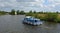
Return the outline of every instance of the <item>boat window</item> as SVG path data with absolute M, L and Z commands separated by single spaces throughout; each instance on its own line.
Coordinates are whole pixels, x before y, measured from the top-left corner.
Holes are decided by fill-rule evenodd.
M 35 22 L 39 22 L 39 20 L 35 20 Z
M 37 22 L 37 20 L 34 21 Z
M 24 18 L 24 20 L 28 20 L 28 18 Z

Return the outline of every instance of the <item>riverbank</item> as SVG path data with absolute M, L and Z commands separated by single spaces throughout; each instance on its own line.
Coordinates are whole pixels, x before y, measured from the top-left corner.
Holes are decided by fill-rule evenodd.
M 58 13 L 29 13 L 31 14 L 26 14 L 26 16 L 32 16 L 36 18 L 40 18 L 38 19 L 49 22 L 56 22 L 60 23 L 60 14 Z

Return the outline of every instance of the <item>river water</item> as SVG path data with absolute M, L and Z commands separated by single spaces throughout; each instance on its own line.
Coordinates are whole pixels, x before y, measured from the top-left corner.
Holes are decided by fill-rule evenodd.
M 4 16 L 0 16 L 0 33 L 60 33 L 60 23 L 56 23 L 48 22 L 43 22 L 43 24 L 38 26 L 32 26 L 24 24 L 22 22 L 25 16 L 23 15 L 2 15 Z

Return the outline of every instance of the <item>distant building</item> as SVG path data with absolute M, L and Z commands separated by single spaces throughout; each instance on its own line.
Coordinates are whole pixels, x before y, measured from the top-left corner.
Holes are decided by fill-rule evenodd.
M 17 15 L 17 12 L 15 10 L 15 15 Z

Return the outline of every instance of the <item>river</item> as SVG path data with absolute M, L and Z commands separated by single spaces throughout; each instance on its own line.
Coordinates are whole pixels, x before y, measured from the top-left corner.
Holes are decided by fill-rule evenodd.
M 32 26 L 23 24 L 22 22 L 25 16 L 23 15 L 3 15 L 1 16 L 0 17 L 0 33 L 60 33 L 60 23 L 56 23 L 48 22 L 43 22 L 43 24 L 38 26 Z

